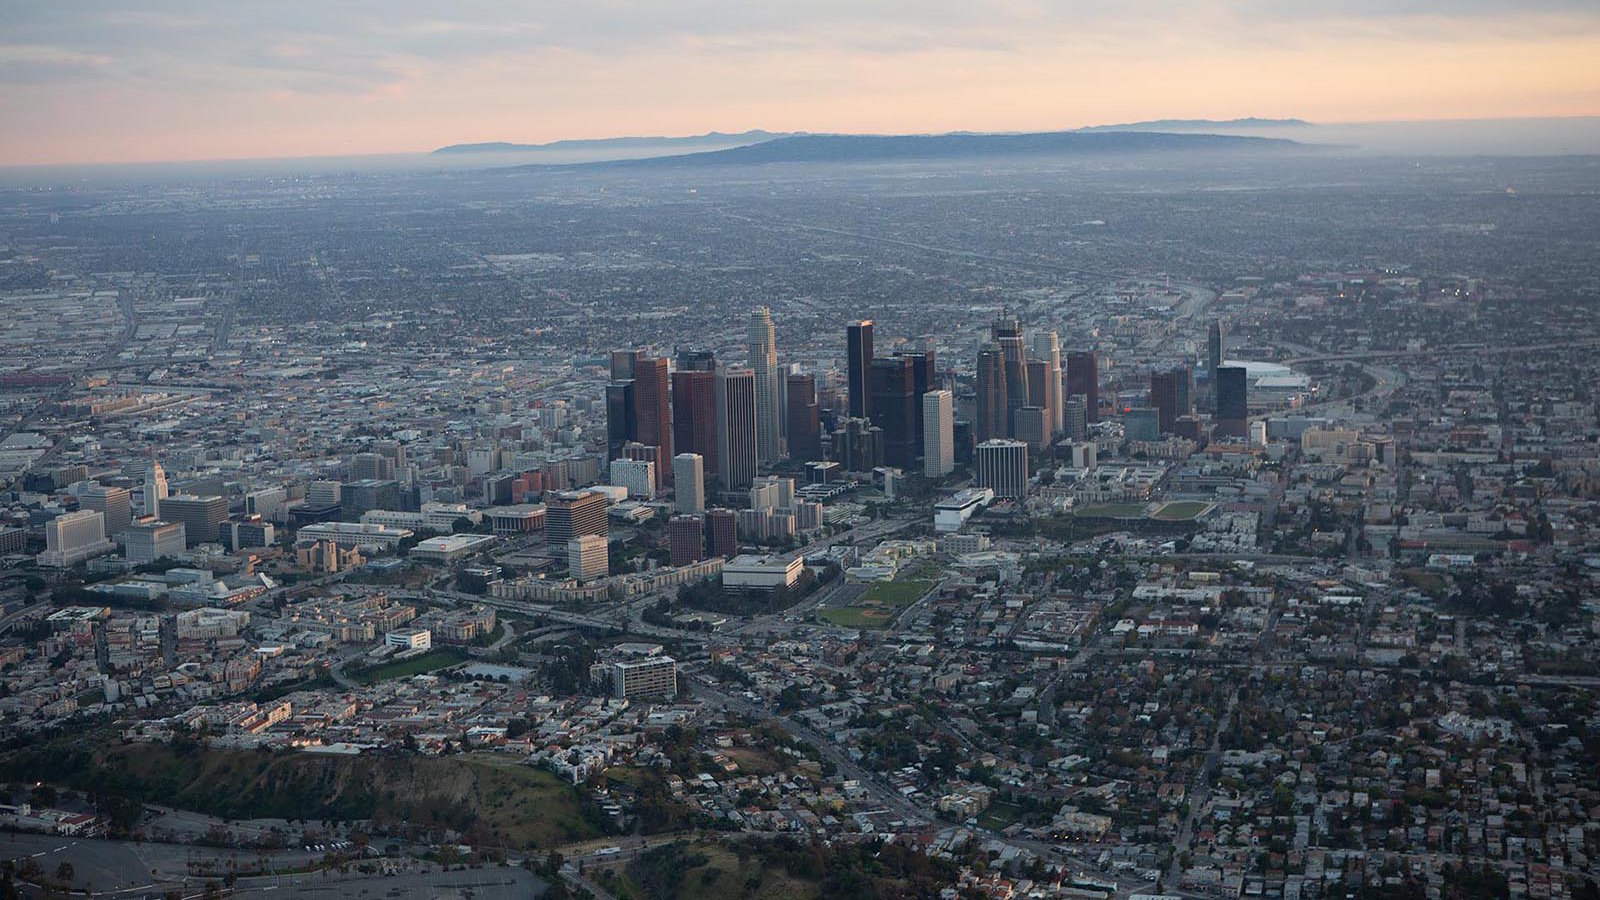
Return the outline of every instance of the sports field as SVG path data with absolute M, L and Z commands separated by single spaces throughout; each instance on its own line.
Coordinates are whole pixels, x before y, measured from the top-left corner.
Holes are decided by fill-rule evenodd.
M 1153 514 L 1152 518 L 1163 521 L 1190 521 L 1204 513 L 1212 504 L 1200 501 L 1173 501 L 1165 504 Z
M 914 579 L 912 580 L 879 582 L 872 585 L 852 603 L 846 606 L 830 607 L 819 611 L 819 616 L 829 623 L 845 627 L 869 629 L 886 627 L 899 611 L 913 604 L 932 588 L 933 582 L 929 580 Z

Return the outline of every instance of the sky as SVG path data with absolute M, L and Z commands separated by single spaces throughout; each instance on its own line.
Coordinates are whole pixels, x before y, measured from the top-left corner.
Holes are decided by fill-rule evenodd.
M 1157 118 L 1295 117 L 1330 122 L 1600 115 L 1600 4 L 1590 0 L 1190 0 L 1181 3 L 1150 0 L 625 0 L 316 0 L 7 0 L 0 16 L 0 166 L 421 152 L 458 142 L 691 134 L 719 130 L 905 133 L 962 130 L 1047 130 Z

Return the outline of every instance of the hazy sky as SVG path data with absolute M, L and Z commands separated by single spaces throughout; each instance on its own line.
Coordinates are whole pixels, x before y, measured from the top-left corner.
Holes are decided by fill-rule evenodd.
M 538 0 L 270 0 L 6 0 L 0 15 L 0 164 L 227 158 L 421 151 L 452 142 L 737 131 L 747 129 L 881 132 L 1056 129 L 1159 117 L 1295 116 L 1322 121 L 1600 115 L 1600 4 L 1592 0 L 1234 0 L 1050 2 L 1046 0 L 572 0 L 563 4 Z

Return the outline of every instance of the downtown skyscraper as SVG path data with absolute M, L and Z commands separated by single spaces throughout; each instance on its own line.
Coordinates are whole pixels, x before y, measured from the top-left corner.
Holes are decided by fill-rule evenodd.
M 1043 395 L 1032 398 L 1034 403 L 1045 408 L 1052 435 L 1059 434 L 1064 430 L 1063 373 L 1059 336 L 1053 329 L 1034 333 L 1032 341 L 1032 357 L 1045 365 Z
M 1216 383 L 1216 405 L 1214 434 L 1220 437 L 1246 437 L 1249 416 L 1248 391 L 1248 370 L 1242 366 L 1222 366 L 1215 370 L 1214 376 Z
M 868 371 L 874 356 L 873 323 L 870 319 L 848 325 L 847 332 L 847 373 L 848 415 L 854 418 L 868 418 L 870 414 L 870 400 L 868 380 Z
M 975 434 L 979 443 L 1009 435 L 1009 405 L 1007 399 L 1006 361 L 999 344 L 987 343 L 980 347 L 977 361 Z
M 897 355 L 872 360 L 869 370 L 869 393 L 873 424 L 883 431 L 885 463 L 907 469 L 914 464 L 921 440 L 918 424 L 920 419 L 916 386 L 915 362 L 911 356 Z
M 999 347 L 1005 363 L 1006 412 L 1003 427 L 1005 436 L 1016 434 L 1016 411 L 1026 406 L 1039 404 L 1032 403 L 1029 393 L 1027 370 L 1027 358 L 1020 325 L 1016 319 L 1003 318 L 995 321 L 992 327 L 992 337 Z
M 622 457 L 622 448 L 631 441 L 657 449 L 657 458 L 664 460 L 671 457 L 673 449 L 672 412 L 667 359 L 650 357 L 643 351 L 619 350 L 612 352 L 610 359 L 611 380 L 606 389 L 608 461 Z M 662 487 L 670 477 L 670 473 L 660 472 L 657 477 Z
M 671 376 L 673 444 L 676 453 L 697 453 L 703 457 L 706 473 L 719 473 L 715 373 L 718 361 L 710 351 L 680 351 L 676 354 L 677 366 Z
M 1099 421 L 1099 387 L 1098 364 L 1096 353 L 1092 350 L 1075 350 L 1068 353 L 1066 379 L 1066 392 L 1068 397 L 1079 396 L 1084 397 L 1087 422 L 1092 424 Z
M 755 380 L 756 411 L 759 457 L 760 463 L 769 464 L 781 459 L 784 410 L 782 404 L 782 391 L 781 381 L 784 376 L 779 370 L 774 327 L 770 309 L 764 306 L 752 310 L 749 324 L 748 339 L 749 364 Z
M 820 460 L 822 455 L 819 408 L 814 376 L 807 374 L 788 374 L 786 378 L 786 434 L 790 459 L 804 462 Z
M 716 432 L 718 445 L 718 468 L 722 491 L 736 491 L 748 489 L 758 470 L 760 458 L 757 412 L 757 386 L 754 372 L 747 368 L 725 367 L 715 373 Z
M 950 390 L 930 390 L 921 396 L 924 458 L 923 473 L 930 478 L 938 478 L 949 474 L 954 468 L 954 440 L 953 436 L 954 410 L 953 396 Z

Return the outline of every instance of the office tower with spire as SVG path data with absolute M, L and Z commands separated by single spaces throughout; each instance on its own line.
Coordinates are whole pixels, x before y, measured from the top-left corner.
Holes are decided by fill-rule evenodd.
M 765 465 L 782 459 L 782 436 L 784 411 L 781 404 L 782 389 L 780 383 L 784 374 L 780 373 L 775 338 L 775 329 L 770 309 L 764 305 L 753 310 L 750 318 L 747 343 L 750 367 L 755 379 L 757 429 L 760 460 Z
M 874 354 L 873 321 L 865 320 L 847 326 L 847 384 L 849 417 L 868 418 L 870 414 L 870 405 L 868 373 Z
M 1027 361 L 1020 323 L 1014 318 L 1000 318 L 992 324 L 992 338 L 999 347 L 1005 363 L 1006 409 L 1004 426 L 1004 434 L 1012 436 L 1015 432 L 1015 411 L 1032 404 L 1028 390 Z
M 814 376 L 807 374 L 788 374 L 786 378 L 786 428 L 789 457 L 794 460 L 804 462 L 820 460 L 822 456 L 819 407 Z
M 923 439 L 923 474 L 930 478 L 938 478 L 950 474 L 954 468 L 954 406 L 952 392 L 943 389 L 928 391 L 921 396 Z
M 715 374 L 716 422 L 720 488 L 725 491 L 745 491 L 757 473 L 760 459 L 755 372 L 747 368 L 728 367 L 719 369 Z
M 715 373 L 718 362 L 710 351 L 680 351 L 676 355 L 677 370 L 671 374 L 671 393 L 673 446 L 676 451 L 695 453 L 703 456 L 706 473 L 714 475 L 718 470 L 716 415 L 716 394 Z
M 1032 341 L 1033 358 L 1045 365 L 1043 396 L 1034 397 L 1036 404 L 1046 408 L 1053 436 L 1064 431 L 1063 374 L 1059 337 L 1054 330 L 1045 330 L 1034 333 Z
M 1092 424 L 1099 421 L 1099 387 L 1098 364 L 1096 353 L 1092 350 L 1075 350 L 1068 353 L 1066 380 L 1068 396 L 1080 396 L 1084 398 L 1087 422 Z
M 160 503 L 169 495 L 167 478 L 163 468 L 156 460 L 151 459 L 146 469 L 142 482 L 142 511 L 144 515 L 159 517 L 161 514 Z
M 977 365 L 976 390 L 976 419 L 974 426 L 976 439 L 980 442 L 1007 436 L 1009 409 L 1007 394 L 1006 361 L 999 344 L 985 343 L 979 350 Z

